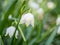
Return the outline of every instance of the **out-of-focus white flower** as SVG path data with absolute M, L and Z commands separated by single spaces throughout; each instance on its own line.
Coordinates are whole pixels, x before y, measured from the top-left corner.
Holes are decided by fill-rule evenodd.
M 44 12 L 43 8 L 39 8 L 37 11 L 38 15 L 38 19 L 41 20 L 42 20 L 44 16 Z
M 39 7 L 38 3 L 37 3 L 33 1 L 29 1 L 28 5 L 32 8 L 34 9 L 38 9 Z
M 60 15 L 56 20 L 56 25 L 60 25 Z
M 55 4 L 53 2 L 49 2 L 48 1 L 47 6 L 49 9 L 54 9 L 55 8 Z
M 11 13 L 8 17 L 8 19 L 12 19 L 12 16 Z
M 38 14 L 43 15 L 44 13 L 44 12 L 43 8 L 39 8 L 37 11 Z
M 11 39 L 11 37 L 12 37 L 14 33 L 16 28 L 13 26 L 11 26 L 6 29 L 6 33 L 5 36 L 9 35 Z
M 18 38 L 18 30 L 16 30 L 15 37 L 17 40 Z
M 34 18 L 33 14 L 29 13 L 25 14 L 23 14 L 21 18 L 20 23 L 21 24 L 25 23 L 27 27 L 28 26 L 31 24 L 34 28 Z
M 59 25 L 57 32 L 57 34 L 60 34 L 60 27 Z
M 44 1 L 42 0 L 37 0 L 38 3 L 42 3 Z

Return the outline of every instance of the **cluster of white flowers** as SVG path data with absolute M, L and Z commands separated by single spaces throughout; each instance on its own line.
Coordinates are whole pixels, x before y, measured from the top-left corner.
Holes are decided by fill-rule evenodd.
M 44 1 L 42 0 L 36 0 L 36 3 L 35 0 L 29 0 L 29 1 L 28 5 L 32 8 L 35 9 L 39 9 L 39 3 L 42 3 Z
M 44 14 L 44 9 L 39 6 L 39 3 L 42 3 L 43 2 L 43 0 L 36 0 L 37 2 L 35 2 L 34 0 L 31 0 L 29 1 L 29 5 L 32 8 L 36 10 L 37 13 L 38 13 L 38 16 L 40 18 L 40 17 L 43 18 L 43 14 Z M 37 2 L 39 2 L 37 3 Z
M 50 2 L 47 3 L 47 5 L 48 9 L 54 9 L 55 8 L 55 4 L 54 3 L 50 1 Z
M 6 29 L 6 33 L 5 36 L 9 35 L 9 36 L 11 39 L 14 34 L 16 28 L 13 26 L 11 26 Z M 18 31 L 19 30 L 16 30 L 16 33 L 15 36 L 17 40 Z
M 25 23 L 27 27 L 28 26 L 31 24 L 34 28 L 34 18 L 33 14 L 29 13 L 25 14 L 22 15 L 19 25 L 20 24 L 21 24 Z

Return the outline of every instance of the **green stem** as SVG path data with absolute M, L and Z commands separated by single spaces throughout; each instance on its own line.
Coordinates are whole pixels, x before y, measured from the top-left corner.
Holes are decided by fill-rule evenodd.
M 26 42 L 26 39 L 21 28 L 20 27 L 19 25 L 18 28 L 24 41 Z

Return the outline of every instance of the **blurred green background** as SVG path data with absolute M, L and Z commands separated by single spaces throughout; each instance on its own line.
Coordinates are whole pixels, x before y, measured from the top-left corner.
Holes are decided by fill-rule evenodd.
M 38 4 L 40 8 L 43 8 L 44 13 L 43 11 L 44 14 L 42 14 L 42 11 L 41 14 L 39 14 L 37 13 L 37 9 L 31 8 L 31 6 L 27 4 L 29 4 L 29 1 L 33 1 L 31 0 L 0 0 L 0 45 L 60 45 L 60 35 L 58 34 L 57 33 L 58 28 L 57 30 L 58 26 L 59 28 L 59 24 L 57 27 L 56 22 L 56 20 L 59 15 L 60 17 L 60 0 L 42 0 L 44 1 L 39 0 L 38 1 L 37 3 L 37 0 L 33 0 L 34 2 Z M 23 14 L 25 14 L 26 13 L 32 13 L 34 16 L 34 27 L 31 26 L 33 25 L 29 25 L 27 28 L 25 24 L 19 24 L 19 22 Z M 17 28 L 15 29 L 19 31 L 18 39 L 16 39 L 14 35 L 16 34 L 14 32 L 14 34 L 12 38 L 10 38 L 8 34 L 8 36 L 5 36 L 6 31 L 6 27 L 7 28 L 11 26 L 15 26 Z M 49 9 L 47 5 L 48 2 L 52 2 L 56 5 L 55 6 L 53 9 Z M 12 19 L 8 19 L 8 18 L 10 14 L 12 15 Z M 42 2 L 40 3 L 38 3 L 40 1 Z M 24 39 L 25 37 L 25 41 Z M 32 4 L 33 6 L 33 3 Z

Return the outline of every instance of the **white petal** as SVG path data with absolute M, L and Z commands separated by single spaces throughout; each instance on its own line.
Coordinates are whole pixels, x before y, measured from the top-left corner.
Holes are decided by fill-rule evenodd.
M 18 36 L 18 30 L 16 30 L 15 37 L 17 40 Z
M 7 36 L 9 34 L 9 30 L 6 30 L 6 32 L 5 36 Z
M 60 34 L 60 27 L 59 25 L 57 32 L 57 34 Z
M 60 16 L 59 16 L 56 21 L 56 25 L 59 25 L 60 23 Z
M 20 24 L 22 24 L 26 22 L 26 20 L 25 22 L 26 17 L 25 15 L 27 14 L 23 14 L 20 21 Z
M 34 27 L 34 18 L 31 23 L 32 27 Z

